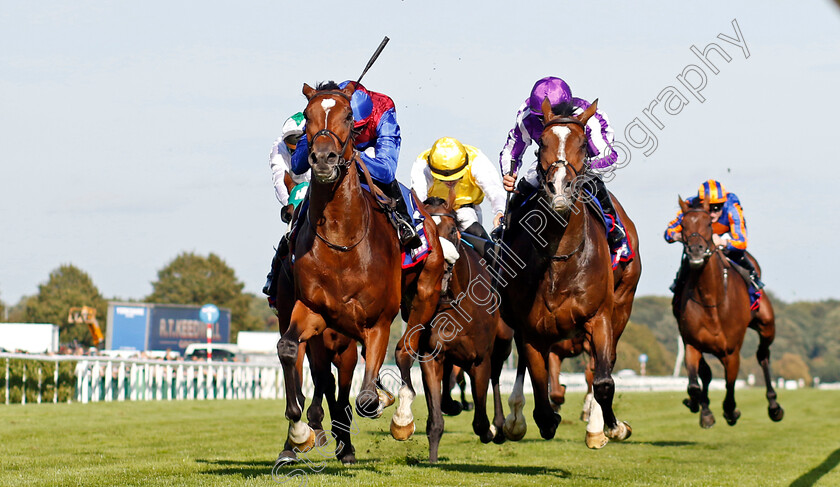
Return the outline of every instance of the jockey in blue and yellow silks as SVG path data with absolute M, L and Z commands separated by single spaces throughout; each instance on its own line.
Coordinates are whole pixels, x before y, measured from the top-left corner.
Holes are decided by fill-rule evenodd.
M 354 84 L 356 88 L 351 98 L 351 104 L 355 125 L 354 129 L 359 133 L 355 138 L 355 147 L 373 179 L 386 195 L 396 201 L 396 211 L 393 217 L 398 230 L 401 243 L 409 249 L 418 247 L 421 243 L 411 219 L 397 181 L 395 177 L 401 142 L 400 127 L 396 119 L 396 112 L 393 100 L 386 95 L 368 90 L 360 84 L 350 81 L 346 81 L 338 85 L 330 82 L 319 85 L 319 89 L 342 89 L 350 83 Z M 292 155 L 292 170 L 297 174 L 302 174 L 310 169 L 308 161 L 308 143 L 305 133 L 299 141 L 295 151 Z
M 704 201 L 708 201 L 712 222 L 713 242 L 716 246 L 723 247 L 724 253 L 735 262 L 749 271 L 754 284 L 759 289 L 763 288 L 763 284 L 759 279 L 752 263 L 746 256 L 747 244 L 747 231 L 742 209 L 739 199 L 734 193 L 727 192 L 720 182 L 710 179 L 700 185 L 697 196 L 690 197 L 686 200 L 689 206 L 693 207 Z M 665 231 L 664 238 L 669 243 L 682 242 L 682 211 L 679 211 Z M 678 272 L 673 288 L 680 279 L 682 272 Z

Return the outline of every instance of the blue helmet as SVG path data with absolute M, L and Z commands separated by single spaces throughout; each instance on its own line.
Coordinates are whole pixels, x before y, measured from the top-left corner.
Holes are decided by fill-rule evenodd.
M 353 83 L 356 88 L 351 98 L 351 105 L 355 123 L 357 127 L 365 122 L 367 118 L 371 115 L 373 108 L 373 103 L 371 98 L 364 86 L 353 81 L 348 80 L 338 84 L 341 89 L 345 88 L 348 84 Z

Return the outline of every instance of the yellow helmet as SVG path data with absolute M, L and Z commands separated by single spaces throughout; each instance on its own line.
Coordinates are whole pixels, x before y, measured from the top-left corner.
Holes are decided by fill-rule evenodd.
M 435 178 L 444 181 L 450 181 L 458 179 L 464 176 L 468 169 L 469 160 L 466 149 L 458 140 L 448 137 L 442 137 L 434 143 L 429 153 L 428 158 L 430 170 Z

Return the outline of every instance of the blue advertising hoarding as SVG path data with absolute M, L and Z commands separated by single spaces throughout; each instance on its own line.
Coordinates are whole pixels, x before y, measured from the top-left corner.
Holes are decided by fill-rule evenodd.
M 135 303 L 119 303 L 113 302 L 109 304 L 106 348 L 110 349 L 135 350 L 170 350 L 182 353 L 190 343 L 206 343 L 207 324 L 201 320 L 200 313 L 201 306 Z M 228 343 L 230 338 L 230 325 L 231 315 L 230 310 L 221 308 L 219 312 L 218 321 L 212 325 L 213 335 L 211 340 L 215 343 Z

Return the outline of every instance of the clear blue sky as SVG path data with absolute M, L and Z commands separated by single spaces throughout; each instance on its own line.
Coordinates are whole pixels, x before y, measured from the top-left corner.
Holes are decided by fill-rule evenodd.
M 250 292 L 259 293 L 276 243 L 283 232 L 266 157 L 286 117 L 304 106 L 301 84 L 355 78 L 384 35 L 392 40 L 364 81 L 368 88 L 389 94 L 396 102 L 403 138 L 398 178 L 407 184 L 412 160 L 440 136 L 453 136 L 497 158 L 518 107 L 536 79 L 550 74 L 566 78 L 576 96 L 599 100 L 622 141 L 625 127 L 639 116 L 656 135 L 658 148 L 647 156 L 633 148 L 631 161 L 609 185 L 638 226 L 644 268 L 638 295 L 667 294 L 681 249 L 664 243 L 661 234 L 677 208 L 676 195 L 690 196 L 704 178 L 718 178 L 743 201 L 751 248 L 762 264 L 768 288 L 786 300 L 837 297 L 838 220 L 834 209 L 840 172 L 837 153 L 840 73 L 840 8 L 826 0 L 795 2 L 446 2 L 440 1 L 318 2 L 307 8 L 287 2 L 190 2 L 4 1 L 0 8 L 0 299 L 9 304 L 35 292 L 52 269 L 69 262 L 88 272 L 105 297 L 141 298 L 150 293 L 158 271 L 181 251 L 218 254 L 232 267 Z M 641 112 L 669 85 L 681 90 L 689 101 L 677 116 L 659 113 L 664 129 L 657 129 Z M 675 78 L 690 64 L 700 65 L 708 77 L 701 104 Z M 712 74 L 690 50 L 717 42 L 731 57 L 729 64 L 712 53 L 719 74 Z M 736 18 L 750 55 L 716 36 L 735 37 L 732 21 Z

